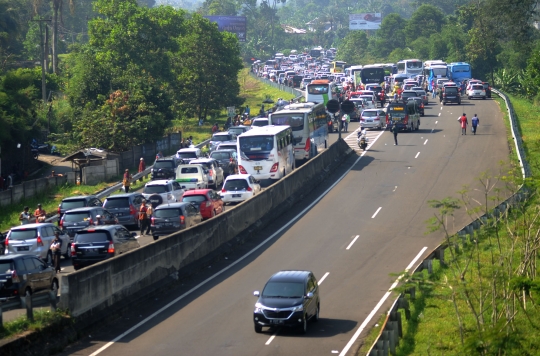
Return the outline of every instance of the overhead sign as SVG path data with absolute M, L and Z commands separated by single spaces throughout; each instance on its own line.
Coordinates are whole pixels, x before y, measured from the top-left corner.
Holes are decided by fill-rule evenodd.
M 203 16 L 210 21 L 218 24 L 218 29 L 221 31 L 227 31 L 236 34 L 239 42 L 246 42 L 247 21 L 245 16 Z
M 233 106 L 231 107 L 227 107 L 228 118 L 229 117 L 234 117 L 236 114 L 235 107 Z
M 375 30 L 379 29 L 382 21 L 382 13 L 362 13 L 358 14 L 349 14 L 349 30 Z

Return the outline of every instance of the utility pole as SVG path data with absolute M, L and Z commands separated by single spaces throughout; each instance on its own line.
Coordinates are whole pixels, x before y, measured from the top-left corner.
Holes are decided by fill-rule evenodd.
M 46 50 L 43 35 L 43 28 L 42 24 L 45 22 L 49 22 L 52 20 L 39 19 L 37 20 L 31 20 L 39 23 L 40 29 L 40 49 L 41 57 L 42 79 L 42 98 L 44 105 L 47 101 L 47 97 L 46 82 L 45 71 L 46 59 L 47 53 L 45 53 Z M 48 35 L 48 29 L 45 34 Z

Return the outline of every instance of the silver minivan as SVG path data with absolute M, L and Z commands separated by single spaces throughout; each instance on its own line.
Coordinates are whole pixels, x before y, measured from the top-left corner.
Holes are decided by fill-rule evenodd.
M 55 236 L 55 232 L 59 232 L 62 243 L 62 254 L 65 258 L 69 258 L 69 252 L 68 247 L 70 240 L 68 234 L 62 231 L 52 223 L 34 223 L 12 227 L 7 235 L 5 243 L 5 254 L 20 254 L 36 256 L 42 259 L 48 263 L 52 263 L 52 253 L 50 250 L 50 246 Z

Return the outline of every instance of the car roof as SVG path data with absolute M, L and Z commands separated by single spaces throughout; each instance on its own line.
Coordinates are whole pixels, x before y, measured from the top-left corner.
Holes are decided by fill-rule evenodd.
M 232 175 L 228 175 L 226 179 L 225 179 L 226 181 L 232 179 L 247 179 L 252 174 L 236 174 Z
M 269 281 L 276 282 L 303 282 L 311 273 L 310 271 L 296 270 L 283 270 L 285 271 L 280 271 L 276 273 L 270 277 Z
M 200 151 L 200 149 L 198 148 L 183 148 L 177 151 L 178 152 L 193 152 Z
M 155 181 L 151 181 L 145 184 L 145 186 L 158 185 L 163 185 L 167 184 L 172 181 L 170 180 L 153 180 Z
M 76 208 L 68 210 L 66 213 L 77 212 L 85 211 L 89 211 L 95 209 L 102 209 L 102 207 L 79 207 L 81 208 Z
M 169 208 L 171 209 L 184 207 L 191 204 L 190 202 L 176 202 L 178 203 L 162 204 L 160 205 L 155 208 L 154 211 L 157 210 L 167 209 Z
M 12 227 L 10 230 L 22 230 L 27 229 L 40 227 L 45 226 L 55 226 L 54 224 L 47 222 L 43 223 L 36 223 L 21 225 Z
M 194 160 L 190 161 L 190 165 L 196 164 L 199 163 L 208 163 L 215 162 L 216 160 L 212 158 L 201 158 Z
M 231 135 L 227 132 L 216 132 L 218 133 L 214 133 L 212 136 L 212 137 L 216 136 L 227 135 Z
M 32 257 L 31 255 L 17 254 L 9 254 L 7 255 L 0 255 L 0 261 L 3 260 L 8 260 L 27 257 Z
M 367 109 L 363 110 L 363 112 L 370 111 L 368 112 L 375 111 L 373 112 L 385 111 L 381 108 L 378 108 L 374 109 Z
M 106 199 L 117 198 L 123 198 L 136 196 L 141 195 L 143 194 L 136 192 L 132 192 L 134 193 L 124 193 L 120 194 L 112 195 L 106 198 Z
M 189 190 L 185 192 L 183 196 L 197 195 L 206 194 L 211 191 L 213 190 L 211 189 L 192 189 L 194 190 Z
M 121 227 L 125 228 L 124 226 L 119 224 L 114 224 L 116 225 L 105 225 L 93 226 L 89 226 L 77 232 L 78 233 L 82 232 L 83 231 L 88 231 L 92 230 L 97 231 L 102 231 L 104 230 L 111 231 L 119 227 Z
M 215 152 L 219 151 L 220 152 L 227 152 L 231 153 L 233 152 L 237 152 L 237 150 L 236 149 L 228 148 L 222 148 L 224 149 L 216 150 L 213 151 L 209 154 L 211 155 Z

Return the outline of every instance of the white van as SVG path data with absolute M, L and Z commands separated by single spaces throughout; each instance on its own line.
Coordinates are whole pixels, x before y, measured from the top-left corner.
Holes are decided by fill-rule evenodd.
M 188 165 L 179 165 L 176 170 L 176 181 L 180 184 L 182 188 L 187 190 L 200 189 L 208 189 L 208 173 L 205 167 L 201 165 L 195 164 L 190 164 Z

